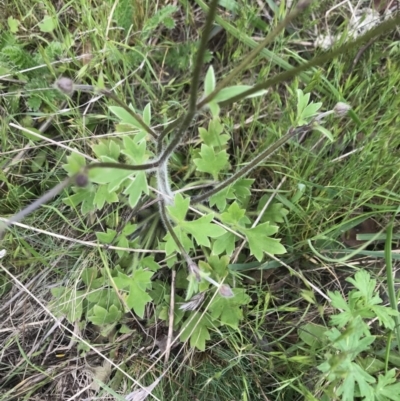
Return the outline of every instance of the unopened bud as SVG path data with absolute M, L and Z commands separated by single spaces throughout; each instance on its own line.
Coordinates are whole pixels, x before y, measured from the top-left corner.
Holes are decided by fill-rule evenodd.
M 75 184 L 79 187 L 83 187 L 87 186 L 88 182 L 88 178 L 86 174 L 78 174 L 75 178 Z
M 222 297 L 226 298 L 230 298 L 234 297 L 234 294 L 230 286 L 226 284 L 222 284 L 219 289 L 219 293 Z
M 197 281 L 199 282 L 201 281 L 200 270 L 196 263 L 194 262 L 190 259 L 188 262 L 188 267 L 189 273 L 194 275 Z
M 70 96 L 73 94 L 75 88 L 74 87 L 74 83 L 70 78 L 62 77 L 61 77 L 54 83 L 54 87 L 62 92 L 67 95 Z
M 309 0 L 300 0 L 296 6 L 300 11 L 303 11 L 304 10 L 310 5 L 311 1 Z
M 342 117 L 346 115 L 351 108 L 352 107 L 347 104 L 342 102 L 338 102 L 335 106 L 333 110 L 337 116 Z

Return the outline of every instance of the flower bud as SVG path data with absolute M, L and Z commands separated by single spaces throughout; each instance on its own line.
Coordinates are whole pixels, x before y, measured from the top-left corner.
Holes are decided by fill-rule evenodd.
M 226 284 L 222 284 L 219 289 L 219 293 L 222 297 L 226 298 L 230 298 L 234 297 L 234 294 L 230 286 Z
M 188 267 L 189 273 L 194 275 L 195 276 L 197 281 L 199 282 L 201 281 L 200 270 L 196 263 L 194 262 L 190 259 L 188 262 Z
M 351 108 L 352 107 L 347 104 L 342 102 L 338 102 L 333 109 L 333 110 L 337 116 L 342 117 L 346 115 Z
M 54 83 L 54 87 L 62 92 L 67 95 L 70 96 L 73 94 L 75 88 L 74 87 L 74 83 L 70 78 L 62 77 L 61 77 Z
M 86 174 L 78 174 L 75 178 L 75 184 L 79 187 L 83 187 L 87 186 L 88 182 L 88 178 Z

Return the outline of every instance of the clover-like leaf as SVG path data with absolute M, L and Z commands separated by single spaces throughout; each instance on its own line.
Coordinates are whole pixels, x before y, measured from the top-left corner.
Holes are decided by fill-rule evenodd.
M 397 315 L 398 315 L 399 312 L 395 310 L 385 306 L 376 305 L 371 308 L 373 313 L 378 317 L 379 323 L 388 329 L 393 330 L 395 326 L 395 320 L 392 318 Z
M 198 171 L 205 172 L 211 174 L 216 181 L 217 181 L 219 172 L 227 165 L 228 161 L 228 156 L 225 150 L 217 151 L 217 152 L 211 147 L 204 144 L 201 146 L 201 150 L 199 154 L 202 158 L 196 158 L 193 160 L 196 166 Z
M 131 171 L 115 168 L 96 168 L 89 171 L 89 177 L 92 182 L 100 184 L 108 184 L 108 191 L 112 192 L 119 188 L 123 181 L 130 176 L 135 174 Z M 104 155 L 103 161 L 108 162 L 115 162 L 114 160 Z
M 18 31 L 20 23 L 20 21 L 11 16 L 9 16 L 7 20 L 8 25 L 11 33 L 16 33 Z
M 176 226 L 175 228 L 174 226 L 174 231 L 179 240 L 186 252 L 190 251 L 189 250 L 194 248 L 194 246 L 193 242 L 182 228 L 178 226 Z M 174 240 L 169 232 L 168 232 L 164 238 L 165 244 L 165 250 L 168 257 L 170 255 L 175 252 L 181 253 L 180 249 Z
M 216 239 L 213 244 L 213 248 L 212 249 L 214 254 L 219 255 L 225 252 L 227 255 L 231 255 L 235 249 L 235 245 L 236 237 L 233 233 L 229 232 L 226 232 L 226 233 Z
M 99 326 L 109 324 L 115 323 L 119 321 L 122 315 L 122 313 L 120 309 L 114 305 L 111 305 L 108 310 L 98 305 L 94 305 L 92 311 L 91 309 L 91 314 L 88 315 L 88 320 L 94 324 Z
M 227 275 L 228 271 L 228 266 L 230 258 L 227 256 L 218 257 L 217 255 L 211 255 L 207 260 L 213 271 L 216 275 L 217 277 L 221 278 Z
M 68 172 L 68 175 L 72 176 L 73 175 L 81 171 L 82 167 L 86 166 L 86 161 L 83 155 L 82 155 L 78 153 L 74 152 L 67 156 L 67 163 L 63 165 L 64 170 Z
M 94 152 L 99 159 L 102 159 L 103 155 L 111 158 L 117 162 L 121 151 L 120 146 L 115 140 L 102 140 L 98 143 L 91 146 Z
M 145 305 L 152 300 L 151 296 L 148 294 L 147 290 L 151 289 L 151 279 L 154 273 L 140 268 L 133 272 L 132 276 L 130 277 L 118 271 L 118 276 L 113 279 L 118 289 L 128 289 L 128 293 L 125 298 L 127 306 L 133 309 L 139 317 L 143 318 L 144 314 Z
M 136 206 L 142 195 L 142 193 L 148 194 L 149 192 L 147 181 L 146 173 L 143 171 L 139 171 L 136 176 L 128 185 L 125 189 L 123 193 L 129 196 L 128 200 L 131 208 Z
M 215 147 L 222 148 L 229 141 L 230 137 L 228 134 L 221 134 L 223 131 L 223 126 L 221 123 L 219 118 L 213 118 L 209 123 L 208 129 L 201 127 L 199 129 L 199 134 L 205 145 L 215 148 Z
M 263 253 L 267 252 L 271 254 L 282 254 L 286 253 L 286 250 L 279 240 L 271 238 L 269 237 L 276 233 L 279 227 L 270 225 L 268 223 L 264 223 L 250 229 L 242 229 L 247 238 L 251 252 L 256 257 L 258 261 L 261 261 L 263 257 Z
M 96 208 L 94 202 L 95 192 L 88 190 L 90 191 L 85 191 L 85 197 L 82 202 L 81 207 L 81 212 L 84 216 L 85 215 L 90 212 L 95 210 Z
M 355 388 L 355 384 L 357 384 L 361 396 L 364 400 L 368 399 L 372 400 L 371 395 L 373 389 L 370 384 L 375 382 L 375 379 L 360 367 L 357 363 L 352 362 L 348 364 L 348 374 L 344 380 L 338 391 L 338 396 L 341 392 L 343 395 L 341 400 L 354 400 Z
M 136 118 L 135 118 L 127 111 L 123 108 L 118 106 L 109 106 L 109 110 L 120 119 L 121 123 L 130 125 L 141 130 L 143 128 L 142 127 Z M 129 106 L 133 111 L 135 111 L 131 104 Z
M 46 15 L 42 21 L 38 25 L 41 32 L 46 33 L 52 32 L 57 26 L 58 24 L 58 22 L 56 18 L 49 15 Z
M 86 300 L 91 304 L 95 304 L 101 306 L 106 309 L 109 309 L 110 306 L 113 305 L 120 307 L 121 305 L 120 299 L 118 295 L 114 289 L 109 287 L 109 278 L 104 276 L 107 274 L 104 270 L 106 269 L 101 269 L 101 274 L 99 278 L 95 280 L 97 285 L 102 281 L 103 283 L 102 287 L 97 289 L 96 291 L 92 291 L 88 292 L 86 289 Z M 103 280 L 99 280 L 102 278 Z
M 115 245 L 120 248 L 129 248 L 129 242 L 128 238 L 124 235 L 120 235 L 117 239 Z M 126 251 L 124 250 L 117 250 L 116 252 L 120 258 L 126 254 Z
M 235 193 L 237 199 L 242 202 L 246 199 L 251 195 L 251 189 L 250 191 L 251 186 L 255 180 L 247 178 L 243 178 L 238 180 L 232 185 L 232 187 Z
M 364 270 L 360 270 L 355 274 L 354 278 L 350 277 L 345 280 L 353 284 L 358 291 L 353 292 L 355 297 L 362 298 L 368 303 L 373 300 L 372 304 L 380 303 L 381 300 L 375 291 L 376 284 L 376 280 L 371 278 L 370 274 Z
M 167 209 L 169 213 L 169 215 L 175 219 L 177 223 L 185 221 L 185 217 L 189 208 L 190 200 L 189 198 L 185 198 L 180 194 L 179 193 L 175 195 L 173 205 L 169 206 L 167 206 Z
M 245 224 L 250 222 L 250 220 L 245 216 L 246 210 L 241 208 L 240 207 L 237 203 L 238 202 L 233 202 L 229 207 L 226 212 L 222 213 L 221 216 L 221 221 L 226 224 L 233 225 L 242 225 L 244 226 Z
M 188 221 L 184 221 L 180 223 L 181 227 L 188 232 L 193 236 L 198 245 L 201 245 L 209 247 L 210 243 L 209 238 L 217 238 L 223 235 L 226 231 L 223 227 L 219 226 L 211 222 L 215 216 L 211 213 L 203 216 L 196 220 Z
M 134 164 L 140 164 L 144 163 L 147 159 L 148 158 L 146 152 L 146 142 L 142 141 L 138 143 L 134 141 L 134 140 L 127 136 L 125 136 L 123 140 L 124 148 L 122 152 L 124 154 L 128 156 Z
M 283 223 L 285 218 L 289 212 L 287 209 L 285 209 L 282 203 L 272 202 L 267 208 L 264 212 L 261 219 L 262 222 L 277 223 Z M 263 196 L 260 200 L 257 207 L 257 212 L 259 212 L 263 209 L 269 198 L 268 196 Z
M 135 224 L 127 223 L 123 226 L 125 227 L 122 229 L 121 235 L 125 236 L 129 236 L 134 233 L 134 232 L 137 228 L 137 225 Z M 146 259 L 148 258 L 143 258 Z
M 115 238 L 117 233 L 116 231 L 111 229 L 107 229 L 107 232 L 97 232 L 95 233 L 97 238 L 101 243 L 106 244 L 111 244 L 114 239 Z
M 238 329 L 239 322 L 243 319 L 243 314 L 241 306 L 246 305 L 251 301 L 250 297 L 246 293 L 244 289 L 234 288 L 232 291 L 234 295 L 233 297 L 225 297 L 217 294 L 209 308 L 210 313 L 210 317 L 214 320 L 218 320 L 222 324 L 227 325 L 235 329 Z
M 190 337 L 190 346 L 195 347 L 201 351 L 205 351 L 205 345 L 206 341 L 210 339 L 209 329 L 214 326 L 207 314 L 203 314 L 200 312 L 196 312 L 190 315 L 183 325 L 183 330 L 180 336 L 181 341 L 187 341 Z
M 400 382 L 396 378 L 396 373 L 395 369 L 391 369 L 383 375 L 378 375 L 378 382 L 374 389 L 375 396 L 378 401 L 387 401 L 385 400 L 400 401 Z
M 227 202 L 227 199 L 235 199 L 241 202 L 245 201 L 251 194 L 250 188 L 255 179 L 239 179 L 233 184 L 221 190 L 214 195 L 209 198 L 210 207 L 216 205 L 221 212 L 225 210 Z
M 92 193 L 94 199 L 95 195 L 95 191 L 93 188 L 89 187 L 84 187 L 86 188 L 79 188 L 79 190 L 74 194 L 66 196 L 68 197 L 63 198 L 63 202 L 68 206 L 73 207 L 75 207 L 82 203 L 85 199 L 87 199 L 89 193 Z
M 103 185 L 99 186 L 95 194 L 94 199 L 94 204 L 96 205 L 97 209 L 101 209 L 103 208 L 105 203 L 112 204 L 110 203 L 118 202 L 118 197 L 116 193 L 115 192 L 111 192 L 109 191 L 107 186 L 106 185 Z
M 216 205 L 219 210 L 221 211 L 225 210 L 227 203 L 227 199 L 233 199 L 235 198 L 235 194 L 232 186 L 228 186 L 210 197 L 209 202 L 210 206 L 212 206 Z

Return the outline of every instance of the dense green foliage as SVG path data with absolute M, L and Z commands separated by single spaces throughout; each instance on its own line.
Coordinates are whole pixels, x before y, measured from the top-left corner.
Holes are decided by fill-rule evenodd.
M 0 248 L 0 297 L 13 328 L 46 320 L 44 332 L 29 332 L 23 337 L 6 322 L 0 337 L 4 356 L 0 371 L 0 400 L 52 397 L 68 399 L 79 393 L 104 399 L 125 399 L 132 385 L 155 385 L 147 399 L 290 400 L 399 400 L 399 319 L 392 275 L 398 257 L 395 228 L 399 202 L 398 167 L 398 99 L 392 95 L 399 82 L 397 37 L 391 30 L 375 38 L 359 61 L 356 49 L 343 39 L 335 44 L 339 57 L 320 58 L 319 67 L 286 76 L 285 71 L 314 59 L 320 53 L 303 45 L 316 31 L 321 32 L 331 4 L 314 4 L 291 19 L 286 3 L 269 1 L 266 7 L 273 16 L 268 25 L 253 2 L 220 2 L 214 22 L 206 19 L 209 6 L 200 1 L 163 5 L 127 0 L 101 2 L 82 0 L 73 4 L 19 3 L 0 14 L 0 109 L 1 113 L 0 216 L 8 219 L 50 190 L 51 196 L 22 221 L 9 226 Z M 71 385 L 67 362 L 74 359 L 84 380 Z M 346 23 L 332 20 L 332 30 L 346 35 Z M 273 40 L 251 53 L 262 39 L 270 33 Z M 21 313 L 20 304 L 38 302 Z M 283 19 L 282 33 L 271 34 Z M 53 353 L 60 362 L 51 364 L 48 359 Z M 203 33 L 209 21 L 210 39 Z M 31 382 L 37 372 L 42 379 Z

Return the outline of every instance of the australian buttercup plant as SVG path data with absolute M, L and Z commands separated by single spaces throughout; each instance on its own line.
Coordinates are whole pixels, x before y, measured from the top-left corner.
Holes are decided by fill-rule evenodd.
M 159 317 L 169 320 L 170 331 L 180 325 L 182 341 L 191 338 L 191 344 L 203 350 L 209 337 L 209 328 L 221 324 L 237 328 L 242 315 L 241 306 L 249 302 L 249 298 L 243 289 L 232 286 L 233 280 L 229 278 L 228 264 L 238 238 L 246 239 L 251 254 L 260 262 L 265 254 L 278 255 L 287 252 L 280 241 L 271 237 L 279 231 L 273 220 L 255 224 L 248 218 L 240 199 L 249 195 L 253 180 L 248 177 L 252 171 L 291 139 L 302 138 L 312 131 L 318 131 L 332 140 L 329 130 L 322 126 L 329 115 L 341 117 L 349 112 L 349 106 L 340 100 L 332 110 L 320 112 L 322 104 L 310 101 L 310 94 L 297 89 L 297 113 L 293 126 L 287 128 L 286 133 L 242 167 L 228 175 L 229 164 L 228 145 L 231 136 L 226 132 L 221 116 L 223 108 L 247 98 L 265 96 L 269 88 L 290 79 L 315 66 L 319 66 L 363 42 L 395 26 L 396 20 L 387 21 L 356 40 L 318 56 L 301 65 L 254 85 L 232 85 L 233 81 L 242 73 L 256 56 L 284 30 L 312 1 L 300 1 L 240 63 L 218 83 L 212 65 L 208 68 L 201 91 L 200 86 L 207 44 L 217 10 L 218 0 L 211 0 L 194 64 L 187 110 L 160 131 L 154 128 L 151 103 L 139 111 L 119 98 L 110 90 L 100 87 L 76 84 L 69 78 L 61 77 L 54 84 L 55 88 L 70 97 L 79 90 L 105 96 L 116 104 L 108 109 L 118 120 L 117 130 L 125 132 L 123 137 L 97 141 L 91 147 L 96 158 L 92 159 L 77 151 L 68 156 L 64 167 L 68 177 L 39 199 L 8 220 L 5 228 L 17 222 L 67 188 L 73 188 L 63 201 L 74 209 L 79 206 L 83 214 L 103 209 L 105 205 L 123 201 L 134 210 L 139 209 L 144 195 L 149 195 L 148 174 L 154 174 L 156 181 L 155 195 L 160 217 L 167 232 L 159 246 L 169 256 L 167 263 L 174 273 L 178 254 L 186 264 L 188 281 L 185 300 L 174 296 L 175 287 L 171 285 L 170 296 L 161 295 L 160 285 L 153 277 L 160 265 L 151 257 L 144 257 L 129 275 L 119 267 L 103 270 L 101 275 L 94 269 L 85 269 L 82 279 L 87 288 L 100 290 L 87 297 L 86 310 L 70 306 L 69 320 L 78 320 L 83 312 L 95 324 L 114 325 L 122 317 L 121 298 L 124 310 L 132 310 L 142 318 L 146 302 L 159 300 Z M 199 112 L 210 116 L 208 127 L 200 127 L 198 138 L 200 148 L 196 150 L 192 161 L 197 171 L 213 177 L 208 188 L 190 198 L 174 188 L 169 172 L 171 157 L 182 143 Z M 113 229 L 96 233 L 98 241 L 103 244 L 115 243 L 119 248 L 119 256 L 123 256 L 126 248 L 133 246 L 137 225 L 127 222 L 120 233 Z M 210 284 L 218 290 L 209 301 L 207 314 L 198 311 Z M 207 251 L 208 256 L 198 261 L 193 257 L 194 251 L 200 248 Z M 174 301 L 182 303 L 178 311 L 169 315 L 161 304 L 169 304 L 169 311 L 174 310 Z M 59 297 L 67 297 L 67 290 L 63 288 L 56 291 Z M 200 218 L 186 218 L 190 210 L 199 214 Z M 216 208 L 218 212 L 212 211 L 207 207 Z M 190 315 L 190 319 L 184 317 L 185 312 Z

